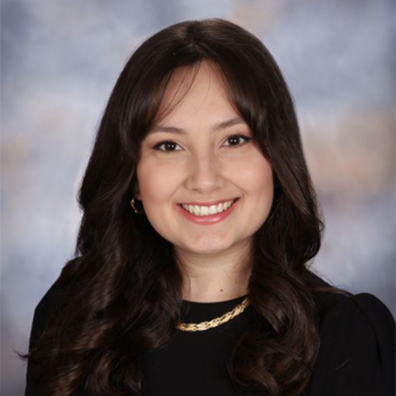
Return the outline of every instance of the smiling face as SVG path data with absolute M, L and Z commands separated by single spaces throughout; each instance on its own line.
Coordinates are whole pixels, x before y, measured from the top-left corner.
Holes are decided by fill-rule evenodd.
M 174 245 L 177 254 L 212 255 L 249 252 L 253 235 L 267 219 L 273 200 L 273 178 L 271 166 L 258 147 L 248 126 L 236 111 L 227 96 L 227 90 L 217 71 L 204 61 L 191 85 L 192 72 L 181 69 L 176 70 L 168 86 L 159 113 L 172 104 L 177 103 L 170 112 L 160 119 L 142 142 L 140 160 L 137 167 L 138 197 L 142 201 L 148 220 L 159 234 Z

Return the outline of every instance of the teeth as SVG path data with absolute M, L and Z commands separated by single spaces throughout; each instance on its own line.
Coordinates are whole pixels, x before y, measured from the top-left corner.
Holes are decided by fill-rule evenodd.
M 220 213 L 226 210 L 233 204 L 234 200 L 230 200 L 223 203 L 221 203 L 217 205 L 208 206 L 204 206 L 190 205 L 182 204 L 182 207 L 187 211 L 197 216 L 206 216 L 215 214 Z

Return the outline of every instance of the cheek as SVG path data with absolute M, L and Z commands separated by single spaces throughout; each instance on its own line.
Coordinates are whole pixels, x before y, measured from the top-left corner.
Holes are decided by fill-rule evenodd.
M 251 194 L 252 197 L 262 198 L 263 197 L 272 201 L 273 193 L 273 177 L 272 168 L 270 164 L 261 154 L 257 153 L 257 155 L 253 155 L 244 163 L 239 163 L 233 170 L 233 175 L 238 178 L 238 183 L 247 194 Z
M 257 172 L 253 175 L 252 175 L 256 183 L 253 183 L 258 194 L 262 194 L 272 201 L 274 191 L 273 174 L 271 166 L 267 163 L 257 168 Z
M 252 166 L 244 172 L 243 187 L 247 197 L 244 215 L 246 219 L 246 223 L 245 223 L 249 233 L 253 234 L 266 222 L 272 206 L 274 195 L 274 185 L 272 168 L 268 161 L 262 158 L 258 158 L 257 160 L 251 162 Z
M 139 188 L 139 198 L 144 202 L 145 207 L 163 202 L 168 198 L 170 198 L 178 183 L 178 175 L 176 171 L 173 167 L 165 166 L 152 165 L 149 163 L 144 163 L 139 165 L 137 171 L 137 176 Z

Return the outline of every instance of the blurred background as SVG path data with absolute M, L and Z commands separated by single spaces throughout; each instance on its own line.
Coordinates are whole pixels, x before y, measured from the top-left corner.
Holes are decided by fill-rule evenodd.
M 126 1 L 80 0 L 1 0 L 1 104 L 2 120 L 1 155 L 1 384 L 3 396 L 23 395 L 26 365 L 16 357 L 14 350 L 27 351 L 33 311 L 39 300 L 58 276 L 63 265 L 71 258 L 81 215 L 76 202 L 76 195 L 100 118 L 111 90 L 128 57 L 143 40 L 160 29 L 181 20 L 219 17 L 231 20 L 257 35 L 271 51 L 283 71 L 296 103 L 308 164 L 321 201 L 326 227 L 323 246 L 313 265 L 315 271 L 334 284 L 355 293 L 364 291 L 376 294 L 395 315 L 395 8 L 393 0 L 244 0 L 203 0 L 196 2 L 177 0 L 132 0 Z

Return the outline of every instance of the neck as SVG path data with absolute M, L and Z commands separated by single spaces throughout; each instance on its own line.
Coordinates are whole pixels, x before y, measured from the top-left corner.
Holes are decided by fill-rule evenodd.
M 231 252 L 227 254 L 211 255 L 196 255 L 182 251 L 177 251 L 177 259 L 181 268 L 183 276 L 183 299 L 188 301 L 203 302 L 218 302 L 225 301 L 240 297 L 248 294 L 248 285 L 251 273 L 251 265 L 245 254 L 241 252 Z

